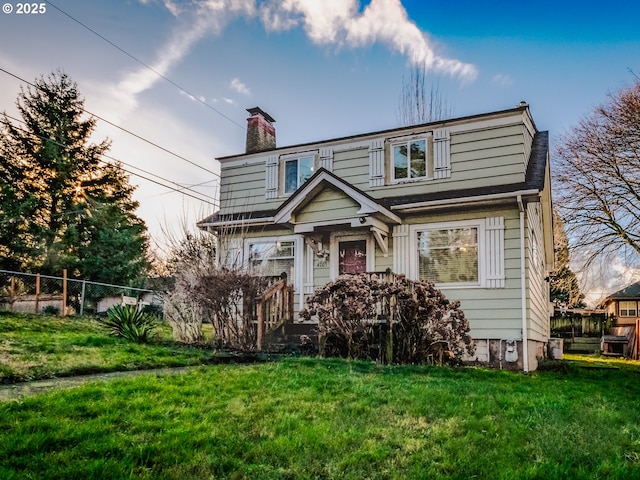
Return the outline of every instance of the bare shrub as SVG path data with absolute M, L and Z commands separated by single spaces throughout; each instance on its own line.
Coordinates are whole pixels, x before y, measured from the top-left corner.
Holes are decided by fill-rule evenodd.
M 204 316 L 203 308 L 192 296 L 181 290 L 175 290 L 165 295 L 164 303 L 165 307 L 164 314 L 166 319 L 172 328 L 173 337 L 176 341 L 189 344 L 203 343 L 203 329 L 202 327 Z
M 208 319 L 213 325 L 216 346 L 221 347 L 239 349 L 245 351 L 255 350 L 257 337 L 256 310 L 256 300 L 265 290 L 269 284 L 269 278 L 255 276 L 238 270 L 222 270 L 202 277 L 193 292 L 197 301 L 208 315 Z
M 454 363 L 460 361 L 465 352 L 473 354 L 475 348 L 469 333 L 469 324 L 457 301 L 450 301 L 431 283 L 424 281 L 411 282 L 398 274 L 392 282 L 374 275 L 359 275 L 345 275 L 317 290 L 307 301 L 309 308 L 300 314 L 307 319 L 316 314 L 319 322 L 319 333 L 324 343 L 322 347 L 325 356 L 339 356 L 362 359 L 376 359 L 396 363 Z
M 217 264 L 216 253 L 219 245 L 229 244 L 234 232 L 218 232 L 218 236 L 204 231 L 190 232 L 183 225 L 183 234 L 182 238 L 170 237 L 171 247 L 166 264 L 166 269 L 172 278 L 171 287 L 165 297 L 165 317 L 172 327 L 174 340 L 186 343 L 201 343 L 205 341 L 203 334 L 203 323 L 211 323 L 213 327 L 213 336 L 212 343 L 218 348 L 231 348 L 246 351 L 255 350 L 257 337 L 256 310 L 256 300 L 265 290 L 270 283 L 269 278 L 255 276 L 245 272 L 239 262 L 225 262 L 229 268 L 220 268 Z

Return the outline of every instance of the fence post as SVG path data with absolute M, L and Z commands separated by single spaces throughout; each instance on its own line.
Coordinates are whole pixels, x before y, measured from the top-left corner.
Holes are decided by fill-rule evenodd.
M 35 314 L 39 314 L 39 306 L 40 286 L 40 273 L 36 274 L 36 283 L 35 304 Z
M 15 277 L 12 276 L 10 279 L 10 303 L 11 309 L 10 309 L 13 313 L 14 309 L 15 295 Z
M 62 308 L 62 312 L 61 312 L 63 317 L 66 316 L 67 308 L 67 269 L 63 269 L 63 291 Z
M 83 280 L 82 283 L 81 295 L 80 302 L 80 316 L 82 316 L 83 315 L 84 305 L 85 292 L 86 284 L 86 280 Z
M 257 340 L 256 345 L 257 351 L 261 351 L 263 342 L 264 330 L 264 315 L 266 306 L 264 301 L 260 296 L 257 306 Z

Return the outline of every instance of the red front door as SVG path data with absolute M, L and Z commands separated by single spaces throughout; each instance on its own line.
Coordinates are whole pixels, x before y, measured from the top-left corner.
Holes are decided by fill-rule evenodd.
M 356 274 L 366 272 L 367 268 L 366 245 L 366 240 L 357 240 L 353 241 L 343 241 L 339 242 L 339 275 L 346 274 Z

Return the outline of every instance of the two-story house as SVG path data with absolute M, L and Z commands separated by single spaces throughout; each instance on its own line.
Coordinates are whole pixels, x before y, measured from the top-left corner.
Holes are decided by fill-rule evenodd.
M 297 309 L 303 308 L 306 295 L 343 273 L 390 271 L 432 281 L 451 299 L 460 300 L 477 346 L 475 360 L 497 365 L 508 362 L 526 371 L 535 369 L 549 338 L 549 292 L 546 276 L 553 266 L 553 242 L 548 133 L 537 131 L 527 104 L 521 103 L 513 109 L 284 147 L 276 147 L 274 119 L 257 107 L 249 110 L 246 153 L 221 158 L 221 211 L 199 222 L 199 227 L 220 234 L 220 265 L 243 266 L 257 273 L 275 275 L 285 271 L 295 287 Z

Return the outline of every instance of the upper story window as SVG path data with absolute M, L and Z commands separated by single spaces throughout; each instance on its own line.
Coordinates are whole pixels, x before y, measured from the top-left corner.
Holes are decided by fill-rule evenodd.
M 619 315 L 622 317 L 637 317 L 637 301 L 619 301 Z
M 427 145 L 427 139 L 415 139 L 391 144 L 392 168 L 392 176 L 393 180 L 404 180 L 429 178 L 429 175 Z
M 294 192 L 312 176 L 315 170 L 315 155 L 307 155 L 296 158 L 288 159 L 284 161 L 284 193 L 289 194 Z

